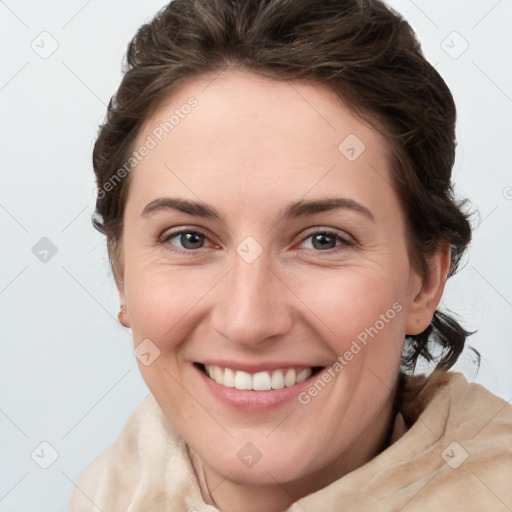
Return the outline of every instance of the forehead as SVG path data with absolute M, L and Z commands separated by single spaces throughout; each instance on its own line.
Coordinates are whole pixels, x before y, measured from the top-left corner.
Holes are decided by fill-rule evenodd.
M 214 195 L 221 200 L 224 189 L 228 200 L 235 188 L 239 196 L 256 195 L 268 201 L 269 197 L 288 193 L 301 197 L 310 190 L 327 193 L 334 187 L 351 187 L 355 181 L 367 190 L 371 182 L 382 188 L 383 180 L 389 179 L 389 149 L 385 138 L 375 129 L 355 115 L 330 89 L 315 83 L 277 81 L 242 70 L 229 70 L 219 75 L 185 83 L 163 102 L 155 113 L 146 121 L 135 145 L 135 150 L 145 145 L 152 148 L 135 165 L 131 183 L 140 192 L 150 195 L 163 186 L 189 196 L 195 192 Z

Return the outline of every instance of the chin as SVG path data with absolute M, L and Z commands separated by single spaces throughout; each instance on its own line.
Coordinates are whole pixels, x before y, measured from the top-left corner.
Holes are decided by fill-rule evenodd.
M 242 449 L 237 448 L 232 457 L 232 450 L 226 449 L 225 453 L 231 454 L 218 463 L 219 459 L 211 460 L 211 452 L 207 453 L 206 462 L 211 463 L 210 468 L 219 474 L 233 482 L 242 485 L 274 485 L 278 482 L 283 483 L 301 479 L 317 469 L 313 458 L 304 457 L 304 451 L 295 446 L 282 447 L 274 452 L 270 446 L 261 446 L 261 450 L 248 442 L 242 444 Z

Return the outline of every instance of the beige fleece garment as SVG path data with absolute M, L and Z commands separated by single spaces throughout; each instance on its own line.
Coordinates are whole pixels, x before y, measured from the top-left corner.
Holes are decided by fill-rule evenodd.
M 401 412 L 409 428 L 405 434 L 369 462 L 315 493 L 304 497 L 289 507 L 288 512 L 458 512 L 512 512 L 512 406 L 478 384 L 468 383 L 462 374 L 450 372 L 435 372 L 427 379 L 422 376 L 408 377 L 402 392 Z M 145 398 L 125 424 L 116 441 L 96 458 L 81 475 L 71 499 L 68 512 L 216 512 L 217 508 L 205 503 L 184 441 L 175 433 L 151 393 Z

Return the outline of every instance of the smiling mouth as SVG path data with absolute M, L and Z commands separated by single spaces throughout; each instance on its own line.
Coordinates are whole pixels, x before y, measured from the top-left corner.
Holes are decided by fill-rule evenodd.
M 221 386 L 243 390 L 265 391 L 281 389 L 287 387 L 291 387 L 304 381 L 322 370 L 323 367 L 286 368 L 269 371 L 263 371 L 252 374 L 247 372 L 213 365 L 206 365 L 199 362 L 194 364 L 207 376 Z

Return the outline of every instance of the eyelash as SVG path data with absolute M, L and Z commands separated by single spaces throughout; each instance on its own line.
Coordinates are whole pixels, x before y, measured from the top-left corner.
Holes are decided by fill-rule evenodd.
M 328 229 L 321 229 L 315 228 L 315 230 L 308 232 L 308 234 L 301 239 L 300 243 L 304 242 L 313 236 L 320 234 L 329 236 L 341 242 L 339 245 L 329 249 L 324 250 L 312 249 L 306 249 L 317 253 L 325 253 L 329 254 L 336 253 L 349 247 L 353 247 L 357 245 L 356 241 L 344 237 L 332 230 Z M 192 253 L 205 248 L 201 247 L 197 249 L 181 249 L 169 243 L 170 240 L 181 234 L 192 233 L 202 236 L 206 239 L 209 238 L 199 230 L 188 228 L 181 228 L 174 231 L 166 232 L 157 240 L 160 245 L 167 245 L 168 247 L 172 247 L 172 251 L 177 253 L 190 255 Z

